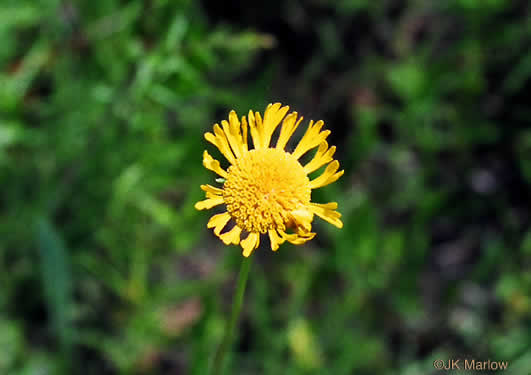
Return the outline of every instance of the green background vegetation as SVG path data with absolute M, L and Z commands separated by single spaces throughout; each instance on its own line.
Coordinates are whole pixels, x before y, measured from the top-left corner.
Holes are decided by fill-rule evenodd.
M 341 231 L 321 221 L 316 223 L 317 238 L 303 247 L 285 245 L 275 254 L 263 247 L 255 252 L 243 314 L 229 365 L 229 374 L 431 374 L 434 359 L 468 358 L 510 361 L 507 373 L 523 375 L 531 371 L 531 85 L 531 11 L 528 1 L 492 0 L 363 0 L 258 2 L 169 0 L 119 1 L 2 0 L 0 12 L 0 374 L 202 374 L 222 337 L 241 256 L 241 248 L 224 246 L 205 226 L 210 213 L 194 211 L 193 204 L 204 196 L 198 186 L 216 178 L 200 165 L 204 148 L 217 155 L 202 135 L 234 108 L 241 116 L 251 108 L 262 111 L 269 102 L 282 101 L 309 119 L 324 119 L 345 174 L 337 183 L 315 192 L 315 202 L 337 201 L 346 226 Z

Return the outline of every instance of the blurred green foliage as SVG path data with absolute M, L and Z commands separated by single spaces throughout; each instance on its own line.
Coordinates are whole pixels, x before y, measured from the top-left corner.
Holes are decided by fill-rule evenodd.
M 343 231 L 317 222 L 317 239 L 302 247 L 283 246 L 277 254 L 261 248 L 255 255 L 244 311 L 230 363 L 232 374 L 432 374 L 434 359 L 468 358 L 510 361 L 508 373 L 525 374 L 531 370 L 531 118 L 528 99 L 531 89 L 531 11 L 526 1 L 490 0 L 410 1 L 318 0 L 247 4 L 184 0 L 104 1 L 4 0 L 0 5 L 0 290 L 0 374 L 203 374 L 222 336 L 241 255 L 238 247 L 225 247 L 205 228 L 208 214 L 194 211 L 193 204 L 203 196 L 198 186 L 216 178 L 202 167 L 203 133 L 235 108 L 241 116 L 250 108 L 261 111 L 269 102 L 284 101 L 308 119 L 324 119 L 346 174 L 338 183 L 315 192 L 314 201 L 338 201 L 345 225 Z

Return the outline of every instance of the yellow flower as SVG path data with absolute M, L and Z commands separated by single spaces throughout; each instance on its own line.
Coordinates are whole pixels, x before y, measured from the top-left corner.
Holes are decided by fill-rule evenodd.
M 231 164 L 227 170 L 222 169 L 218 160 L 214 159 L 206 150 L 203 155 L 203 166 L 222 177 L 223 187 L 219 188 L 209 185 L 201 185 L 201 189 L 206 192 L 206 199 L 195 204 L 197 210 L 209 209 L 218 205 L 225 204 L 226 212 L 212 216 L 207 225 L 226 244 L 240 244 L 243 249 L 243 255 L 247 258 L 260 243 L 260 234 L 269 234 L 272 250 L 276 251 L 281 244 L 287 241 L 293 244 L 302 244 L 312 239 L 316 235 L 311 231 L 314 214 L 339 228 L 343 226 L 336 202 L 321 204 L 311 202 L 311 190 L 325 186 L 336 181 L 345 171 L 339 171 L 339 162 L 333 159 L 335 146 L 329 148 L 325 139 L 330 134 L 329 130 L 322 131 L 323 121 L 314 122 L 310 120 L 309 126 L 301 140 L 292 152 L 285 151 L 285 146 L 303 118 L 298 118 L 297 111 L 286 115 L 290 107 L 276 103 L 267 105 L 263 120 L 260 113 L 249 111 L 247 119 L 244 115 L 240 122 L 234 110 L 229 113 L 229 121 L 223 120 L 221 128 L 217 123 L 213 128 L 214 133 L 207 132 L 204 137 L 219 149 L 224 156 Z M 319 147 L 312 160 L 304 165 L 298 159 L 315 147 Z M 327 164 L 323 173 L 317 178 L 310 180 L 308 175 Z M 270 145 L 272 136 L 282 121 L 281 127 L 275 146 Z M 231 230 L 221 233 L 232 218 L 234 225 Z M 255 148 L 250 149 L 248 142 L 248 130 L 250 134 Z M 245 239 L 240 241 L 241 232 L 248 233 Z

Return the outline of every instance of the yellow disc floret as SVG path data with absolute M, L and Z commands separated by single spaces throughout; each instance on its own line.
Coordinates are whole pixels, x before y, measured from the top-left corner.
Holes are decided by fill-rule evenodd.
M 291 220 L 289 213 L 307 205 L 311 198 L 311 190 L 309 186 L 309 180 L 302 166 L 294 156 L 282 150 L 271 148 L 248 151 L 228 169 L 228 176 L 224 185 L 223 197 L 226 204 L 228 213 L 232 216 L 239 227 L 249 232 L 256 232 L 265 233 L 270 229 L 279 229 L 284 231 Z

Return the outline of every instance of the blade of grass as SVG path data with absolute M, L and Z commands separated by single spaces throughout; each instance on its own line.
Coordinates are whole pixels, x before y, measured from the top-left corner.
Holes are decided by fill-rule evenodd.
M 65 361 L 64 365 L 68 369 L 72 350 L 72 330 L 70 314 L 72 305 L 71 294 L 71 283 L 70 264 L 68 258 L 66 249 L 62 238 L 47 218 L 40 218 L 37 223 L 37 238 L 40 256 L 40 262 L 42 283 L 48 311 L 51 321 L 53 331 L 59 343 L 62 357 Z

